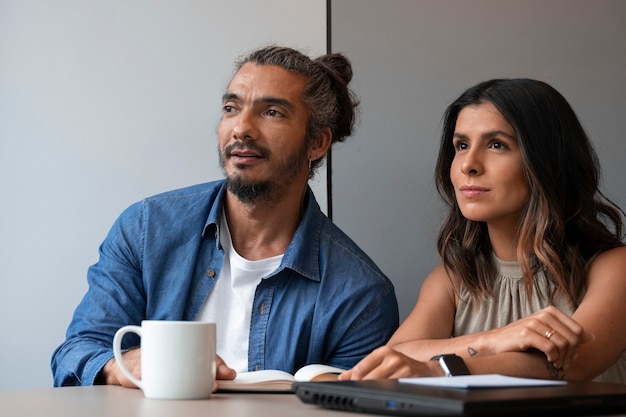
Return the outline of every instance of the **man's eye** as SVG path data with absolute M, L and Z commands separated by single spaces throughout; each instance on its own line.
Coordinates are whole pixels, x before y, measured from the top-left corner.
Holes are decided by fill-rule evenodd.
M 266 114 L 272 117 L 277 117 L 282 115 L 283 114 L 274 109 L 271 109 L 267 110 Z
M 223 108 L 223 112 L 226 113 L 231 113 L 235 111 L 234 107 L 230 105 L 224 105 Z

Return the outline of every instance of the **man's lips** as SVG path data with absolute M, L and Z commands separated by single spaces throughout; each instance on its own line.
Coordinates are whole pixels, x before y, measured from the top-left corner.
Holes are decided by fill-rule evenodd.
M 260 154 L 255 152 L 243 151 L 234 151 L 228 154 L 227 153 L 227 158 L 237 165 L 242 167 L 245 166 L 249 166 L 254 165 L 260 161 L 262 161 L 264 157 Z
M 232 157 L 249 158 L 262 158 L 262 155 L 256 152 L 251 151 L 247 151 L 235 150 L 231 152 L 228 155 Z
M 253 144 L 244 144 L 236 143 L 227 146 L 224 150 L 225 157 L 245 160 L 260 159 L 264 158 L 269 154 L 266 150 L 258 146 L 253 146 Z

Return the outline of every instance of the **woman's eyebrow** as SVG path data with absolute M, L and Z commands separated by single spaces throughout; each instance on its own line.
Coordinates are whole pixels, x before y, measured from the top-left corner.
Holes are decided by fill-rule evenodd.
M 481 134 L 481 138 L 493 138 L 499 136 L 505 136 L 511 139 L 512 140 L 517 140 L 517 137 L 506 132 L 501 130 L 495 130 L 491 131 L 485 132 Z M 468 135 L 462 133 L 456 132 L 454 132 L 453 137 L 453 138 L 457 138 L 465 140 L 469 139 Z

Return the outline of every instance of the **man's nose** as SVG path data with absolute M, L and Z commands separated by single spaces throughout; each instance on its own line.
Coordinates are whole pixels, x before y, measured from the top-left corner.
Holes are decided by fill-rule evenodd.
M 233 128 L 233 138 L 241 140 L 253 140 L 258 137 L 257 132 L 257 128 L 254 116 L 250 111 L 244 110 L 237 115 Z

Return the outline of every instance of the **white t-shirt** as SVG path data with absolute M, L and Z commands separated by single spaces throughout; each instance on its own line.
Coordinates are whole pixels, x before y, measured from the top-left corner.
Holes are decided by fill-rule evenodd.
M 251 311 L 257 286 L 263 278 L 278 268 L 282 260 L 283 254 L 258 261 L 250 261 L 242 257 L 234 250 L 225 216 L 223 213 L 221 217 L 220 238 L 224 253 L 224 263 L 220 274 L 214 287 L 205 301 L 198 316 L 198 321 L 216 322 L 217 352 L 228 366 L 239 372 L 244 372 L 248 370 L 248 342 L 251 319 Z

